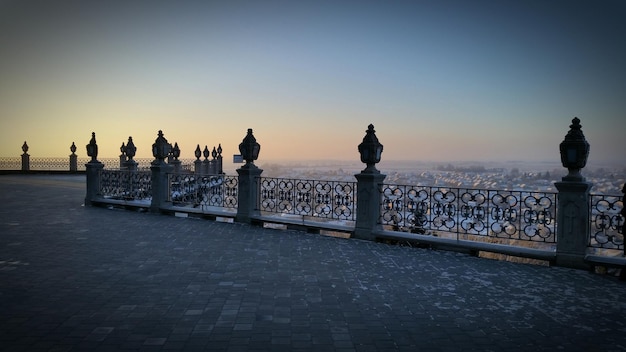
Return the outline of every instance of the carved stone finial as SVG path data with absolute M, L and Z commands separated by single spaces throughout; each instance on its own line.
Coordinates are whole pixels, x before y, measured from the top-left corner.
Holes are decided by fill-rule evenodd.
M 87 155 L 91 157 L 91 162 L 97 162 L 98 148 L 96 141 L 95 132 L 92 132 L 92 136 L 89 143 L 86 147 L 87 151 Z

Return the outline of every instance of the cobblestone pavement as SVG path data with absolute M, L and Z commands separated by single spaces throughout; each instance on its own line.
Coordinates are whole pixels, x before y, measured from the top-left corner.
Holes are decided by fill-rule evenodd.
M 626 351 L 626 285 L 621 281 L 583 271 L 497 261 L 448 252 L 413 248 L 204 220 L 83 206 L 84 176 L 12 176 L 0 176 L 0 351 L 198 350 L 347 351 L 403 350 L 414 351 L 552 351 L 557 350 Z

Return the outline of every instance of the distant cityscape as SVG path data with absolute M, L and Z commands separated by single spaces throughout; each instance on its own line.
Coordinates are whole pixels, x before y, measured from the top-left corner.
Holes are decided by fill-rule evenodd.
M 380 163 L 377 167 L 382 173 L 387 175 L 384 183 L 429 186 L 486 189 L 539 191 L 556 192 L 555 183 L 568 173 L 559 163 L 539 162 L 535 163 L 527 162 L 457 162 L 453 163 L 388 161 Z M 334 161 L 303 162 L 286 161 L 259 163 L 264 172 L 261 176 L 303 179 L 354 181 L 354 175 L 363 169 L 364 165 L 356 162 Z M 593 183 L 591 193 L 597 193 L 613 195 L 622 195 L 621 189 L 626 181 L 626 167 L 607 166 L 597 167 L 584 168 L 582 173 L 586 180 Z

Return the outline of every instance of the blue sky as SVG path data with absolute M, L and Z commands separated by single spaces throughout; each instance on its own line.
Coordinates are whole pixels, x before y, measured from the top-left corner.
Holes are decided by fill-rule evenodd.
M 626 3 L 619 1 L 109 1 L 4 1 L 0 1 L 0 120 L 0 156 L 17 156 L 24 139 L 30 144 L 32 156 L 63 156 L 69 152 L 69 145 L 75 140 L 81 156 L 93 130 L 97 135 L 102 156 L 115 157 L 122 142 L 132 135 L 140 157 L 150 157 L 150 146 L 161 128 L 170 142 L 178 142 L 184 157 L 192 157 L 196 144 L 212 146 L 221 143 L 227 155 L 234 154 L 247 129 L 251 127 L 262 146 L 260 159 L 358 159 L 357 148 L 369 123 L 374 123 L 387 160 L 559 160 L 558 148 L 573 117 L 578 116 L 591 146 L 590 160 L 626 163 L 623 134 L 626 129 L 626 44 Z

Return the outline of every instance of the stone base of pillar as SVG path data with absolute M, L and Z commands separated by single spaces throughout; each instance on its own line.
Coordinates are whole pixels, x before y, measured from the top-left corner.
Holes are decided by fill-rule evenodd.
M 257 204 L 259 188 L 259 178 L 263 170 L 257 167 L 253 164 L 247 164 L 236 170 L 239 176 L 238 179 L 238 201 L 237 214 L 235 218 L 235 222 L 252 223 L 252 216 L 260 214 L 257 208 Z
M 381 203 L 381 186 L 386 176 L 386 174 L 363 172 L 355 175 L 357 182 L 357 208 L 355 229 L 351 236 L 353 238 L 372 241 L 375 240 L 374 230 L 382 227 L 379 222 Z
M 168 198 L 168 175 L 166 175 L 172 171 L 172 166 L 167 164 L 162 160 L 156 160 L 152 162 L 150 169 L 151 170 L 152 198 L 150 208 L 150 212 L 160 212 L 161 207 L 164 205 Z
M 73 154 L 71 155 L 70 156 L 70 172 L 76 172 L 77 170 L 77 155 Z
M 557 215 L 557 253 L 555 264 L 559 266 L 581 269 L 586 269 L 590 266 L 584 262 L 584 258 L 587 252 L 590 237 L 589 228 L 590 217 L 589 210 L 590 206 L 589 202 L 589 192 L 593 183 L 585 182 L 578 182 L 564 181 L 562 182 L 555 182 L 555 186 L 559 192 L 557 202 L 558 206 Z
M 85 206 L 91 206 L 98 195 L 99 191 L 100 179 L 100 171 L 104 168 L 104 164 L 97 161 L 92 161 L 85 164 L 86 170 L 86 194 L 84 202 Z
M 589 270 L 592 267 L 584 261 L 584 256 L 579 253 L 570 253 L 558 252 L 556 257 L 555 264 L 556 266 L 577 269 Z
M 21 170 L 24 171 L 30 171 L 30 158 L 29 160 L 30 155 L 26 153 L 25 153 L 21 155 L 22 158 L 21 163 Z

